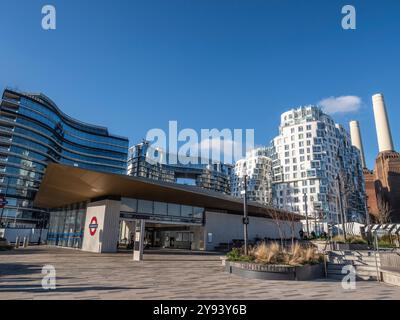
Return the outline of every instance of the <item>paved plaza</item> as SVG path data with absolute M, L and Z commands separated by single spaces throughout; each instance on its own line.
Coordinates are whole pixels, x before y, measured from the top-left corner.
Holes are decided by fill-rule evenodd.
M 313 299 L 400 299 L 400 288 L 375 282 L 357 282 L 357 290 L 343 290 L 340 281 L 322 279 L 310 282 L 280 281 L 265 281 L 241 278 L 235 275 L 225 273 L 218 255 L 196 254 L 161 254 L 157 253 L 145 254 L 143 262 L 133 262 L 131 253 L 105 254 L 94 254 L 68 249 L 55 248 L 42 246 L 0 252 L 0 299 Z M 44 290 L 41 285 L 43 275 L 41 273 L 43 265 L 53 265 L 56 269 L 57 284 L 55 290 Z

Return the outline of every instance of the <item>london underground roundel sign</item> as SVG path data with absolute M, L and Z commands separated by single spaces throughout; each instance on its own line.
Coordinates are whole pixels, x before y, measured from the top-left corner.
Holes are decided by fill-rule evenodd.
M 96 233 L 98 226 L 97 218 L 96 217 L 92 217 L 92 218 L 89 225 L 89 231 L 91 236 L 94 236 Z

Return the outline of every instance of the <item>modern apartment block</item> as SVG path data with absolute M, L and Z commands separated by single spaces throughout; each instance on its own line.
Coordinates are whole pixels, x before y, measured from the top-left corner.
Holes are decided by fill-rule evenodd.
M 23 227 L 33 227 L 46 226 L 48 211 L 33 206 L 33 200 L 40 185 L 47 166 L 49 162 L 59 163 L 81 168 L 110 173 L 126 174 L 129 140 L 109 133 L 107 128 L 88 124 L 71 118 L 62 112 L 49 98 L 42 94 L 24 93 L 6 89 L 3 94 L 0 107 L 0 194 L 8 201 L 4 209 L 0 209 L 2 225 L 7 225 Z
M 244 190 L 244 176 L 246 176 L 247 184 L 247 198 L 251 201 L 258 202 L 264 204 L 272 204 L 272 160 L 269 156 L 270 150 L 266 147 L 263 148 L 258 148 L 248 152 L 245 159 L 242 159 L 236 162 L 232 178 L 232 195 L 236 197 L 243 197 L 242 191 Z
M 148 141 L 143 141 L 142 143 L 130 148 L 128 160 L 128 175 L 138 177 L 143 177 L 155 180 L 198 186 L 202 188 L 217 191 L 226 194 L 230 194 L 231 181 L 230 180 L 233 166 L 228 164 L 219 163 L 215 163 L 210 159 L 205 160 L 200 158 L 190 159 L 189 163 L 182 164 L 177 156 L 169 153 L 164 150 L 154 149 Z M 175 158 L 179 161 L 170 161 Z
M 320 227 L 325 223 L 336 223 L 341 222 L 343 217 L 344 221 L 365 221 L 365 187 L 361 162 L 360 151 L 351 144 L 350 135 L 341 126 L 336 124 L 331 117 L 326 114 L 317 106 L 305 106 L 285 112 L 281 116 L 281 123 L 279 129 L 279 135 L 272 140 L 273 192 L 273 204 L 280 208 L 294 211 L 308 216 L 310 230 Z

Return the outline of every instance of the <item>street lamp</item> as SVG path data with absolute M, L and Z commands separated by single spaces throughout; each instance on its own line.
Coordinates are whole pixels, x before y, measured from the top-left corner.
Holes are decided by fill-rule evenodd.
M 306 193 L 304 193 L 303 198 L 305 206 L 306 223 L 307 238 L 308 236 L 309 238 L 309 230 L 308 213 L 308 204 L 307 206 L 308 197 Z
M 243 201 L 244 208 L 243 212 L 244 214 L 243 218 L 244 234 L 244 254 L 247 255 L 248 251 L 247 249 L 248 245 L 248 229 L 249 219 L 247 213 L 247 175 L 244 175 L 244 181 L 243 179 L 244 188 L 242 192 L 243 196 L 244 194 Z
M 343 209 L 342 195 L 341 190 L 341 183 L 340 174 L 337 174 L 338 187 L 339 197 L 339 207 L 341 216 L 343 231 L 344 240 L 346 241 L 347 240 L 346 231 L 345 221 L 345 217 Z

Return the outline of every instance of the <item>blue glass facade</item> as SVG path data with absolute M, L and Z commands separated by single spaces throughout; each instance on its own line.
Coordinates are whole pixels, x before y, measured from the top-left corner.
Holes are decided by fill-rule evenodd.
M 4 224 L 9 224 L 29 226 L 42 225 L 47 222 L 47 211 L 33 207 L 33 200 L 44 174 L 48 162 L 55 162 L 97 171 L 121 174 L 126 174 L 129 140 L 125 138 L 109 134 L 107 128 L 88 124 L 75 120 L 61 112 L 51 100 L 42 94 L 34 94 L 22 93 L 6 89 L 3 94 L 0 107 L 0 194 L 5 196 L 8 202 L 4 209 L 0 209 L 1 217 L 0 221 Z

